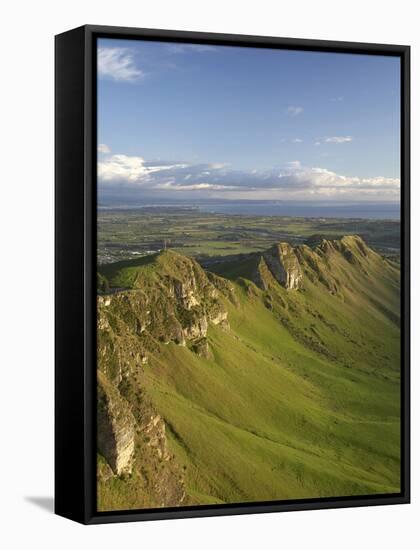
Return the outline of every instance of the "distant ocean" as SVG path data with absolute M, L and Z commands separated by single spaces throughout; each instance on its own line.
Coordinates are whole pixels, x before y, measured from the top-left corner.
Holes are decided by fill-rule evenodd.
M 226 214 L 249 215 L 280 216 L 303 217 L 330 218 L 351 218 L 400 220 L 400 204 L 390 203 L 350 203 L 352 204 L 287 202 L 275 201 L 223 201 L 225 202 L 210 204 L 198 204 L 197 206 L 200 211 Z
M 400 220 L 400 206 L 396 203 L 376 203 L 372 202 L 358 203 L 353 203 L 286 201 L 222 201 L 210 200 L 212 201 L 189 202 L 185 201 L 173 202 L 157 202 L 153 201 L 118 203 L 112 201 L 104 203 L 99 206 L 100 210 L 116 209 L 129 210 L 146 208 L 150 209 L 169 208 L 196 210 L 203 212 L 237 215 L 264 216 L 282 216 L 316 218 L 332 218 L 388 220 Z

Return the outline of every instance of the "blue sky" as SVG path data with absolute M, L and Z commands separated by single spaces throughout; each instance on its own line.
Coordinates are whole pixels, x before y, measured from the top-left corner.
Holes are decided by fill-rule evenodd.
M 180 44 L 142 41 L 103 39 L 98 43 L 98 189 L 116 194 L 128 189 L 139 196 L 189 198 L 332 200 L 398 201 L 400 166 L 399 150 L 400 114 L 399 58 L 390 57 Z

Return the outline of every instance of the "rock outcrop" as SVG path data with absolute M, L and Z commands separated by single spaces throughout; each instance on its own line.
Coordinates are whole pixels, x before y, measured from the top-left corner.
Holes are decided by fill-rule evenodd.
M 230 301 L 235 307 L 239 307 L 239 301 L 234 288 L 233 284 L 229 280 L 219 276 L 211 272 L 205 272 L 209 280 L 220 293 L 222 295 Z
M 336 277 L 337 268 L 346 271 L 345 264 L 347 262 L 356 268 L 361 274 L 368 275 L 370 265 L 374 270 L 378 264 L 384 261 L 381 256 L 368 247 L 364 241 L 358 235 L 349 235 L 336 240 L 328 240 L 320 236 L 316 235 L 307 240 L 305 244 L 294 247 L 285 242 L 277 244 L 261 254 L 255 254 L 255 267 L 251 279 L 260 288 L 267 291 L 275 282 L 287 290 L 300 290 L 305 288 L 305 278 L 315 284 L 320 284 L 327 288 L 331 294 L 338 294 L 340 285 L 339 279 L 343 280 L 343 276 Z
M 151 414 L 147 423 L 143 429 L 144 433 L 147 435 L 148 439 L 147 445 L 155 451 L 159 460 L 169 461 L 171 457 L 168 448 L 166 433 L 166 426 L 162 417 L 158 414 Z
M 267 251 L 264 255 L 265 260 L 275 279 L 287 289 L 294 290 L 301 288 L 302 282 L 302 273 L 298 259 L 292 246 L 287 243 L 282 243 L 276 245 Z
M 207 338 L 209 324 L 218 325 L 225 329 L 229 328 L 228 315 L 224 302 L 226 298 L 232 303 L 237 303 L 233 285 L 220 277 L 208 274 L 193 260 L 170 251 L 164 251 L 155 257 L 154 263 L 143 270 L 140 268 L 131 289 L 98 296 L 98 350 L 101 357 L 101 368 L 112 381 L 119 383 L 126 376 L 148 361 L 149 356 L 157 351 L 160 343 L 167 344 L 173 342 L 182 346 L 190 345 L 192 351 L 199 350 L 204 353 L 202 345 L 194 346 L 194 342 Z M 207 341 L 205 355 L 210 357 L 211 352 Z M 119 340 L 124 340 L 124 349 L 120 348 Z
M 166 423 L 164 418 L 158 413 L 137 376 L 126 378 L 118 386 L 109 381 L 103 373 L 98 371 L 98 455 L 97 470 L 99 509 L 105 510 L 118 508 L 118 499 L 123 498 L 123 509 L 178 506 L 185 501 L 185 472 L 169 449 Z M 114 492 L 115 480 L 118 476 L 120 491 L 117 496 Z
M 198 355 L 207 359 L 211 359 L 213 358 L 213 354 L 209 345 L 207 338 L 202 338 L 193 343 L 192 348 L 193 351 Z
M 268 269 L 269 269 L 274 279 L 288 290 L 296 290 L 302 288 L 302 273 L 298 259 L 292 246 L 287 243 L 279 243 L 264 252 L 262 256 Z
M 118 476 L 131 473 L 133 464 L 134 450 L 135 420 L 128 404 L 122 397 L 116 389 L 99 370 L 98 372 L 97 385 L 98 391 L 97 424 L 98 441 L 97 442 L 99 451 L 107 461 L 113 472 Z

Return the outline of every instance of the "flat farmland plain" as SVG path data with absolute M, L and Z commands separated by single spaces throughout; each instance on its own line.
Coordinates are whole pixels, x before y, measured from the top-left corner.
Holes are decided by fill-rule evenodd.
M 286 241 L 293 245 L 303 244 L 311 238 L 323 237 L 329 239 L 338 239 L 347 234 L 358 234 L 374 250 L 394 260 L 399 261 L 400 225 L 398 220 L 386 220 L 295 217 L 279 216 L 243 215 L 208 213 L 192 208 L 162 207 L 131 209 L 104 209 L 98 211 L 98 263 L 101 264 L 130 259 L 157 252 L 167 248 L 194 258 L 204 263 L 211 262 L 224 257 L 263 251 L 275 242 Z

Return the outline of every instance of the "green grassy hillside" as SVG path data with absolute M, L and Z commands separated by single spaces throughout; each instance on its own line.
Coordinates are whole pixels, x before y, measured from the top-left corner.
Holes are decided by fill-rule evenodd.
M 400 466 L 399 269 L 368 248 L 359 237 L 346 237 L 338 241 L 320 241 L 313 249 L 306 246 L 287 249 L 279 264 L 272 260 L 276 247 L 268 254 L 251 254 L 239 263 L 225 262 L 218 267 L 218 276 L 205 273 L 196 262 L 170 251 L 140 260 L 107 265 L 101 271 L 101 289 L 111 287 L 110 293 L 101 296 L 99 306 L 99 367 L 131 407 L 138 426 L 138 439 L 131 476 L 121 479 L 114 475 L 98 477 L 99 510 L 164 505 L 154 493 L 154 476 L 159 476 L 159 464 L 177 473 L 185 492 L 182 499 L 165 501 L 165 505 L 222 503 L 388 493 L 399 492 Z M 140 487 L 137 481 L 143 454 L 144 416 L 152 410 L 159 414 L 165 425 L 165 437 L 171 460 L 156 456 L 156 465 L 148 453 L 148 470 Z M 287 288 L 282 279 L 282 267 L 301 277 L 296 289 Z M 121 289 L 112 295 L 112 287 Z

